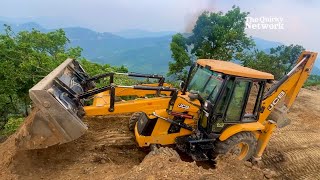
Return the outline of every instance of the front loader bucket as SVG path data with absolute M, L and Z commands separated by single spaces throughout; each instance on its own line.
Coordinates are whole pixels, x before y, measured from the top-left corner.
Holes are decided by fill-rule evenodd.
M 30 115 L 28 116 L 19 130 L 16 137 L 16 145 L 21 149 L 36 149 L 45 148 L 57 144 L 67 143 L 78 138 L 86 132 L 87 128 L 81 119 L 84 114 L 82 103 L 74 97 L 94 87 L 93 83 L 89 84 L 85 84 L 85 80 L 88 76 L 79 64 L 78 62 L 72 59 L 67 59 L 43 79 L 32 88 L 29 91 L 29 95 L 33 103 L 33 109 Z

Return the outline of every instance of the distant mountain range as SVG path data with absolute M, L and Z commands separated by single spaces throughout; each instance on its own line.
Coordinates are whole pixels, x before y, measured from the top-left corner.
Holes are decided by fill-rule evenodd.
M 170 31 L 166 31 L 154 32 L 148 31 L 137 29 L 127 29 L 129 30 L 125 30 L 116 32 L 112 32 L 113 34 L 126 38 L 141 38 L 154 37 L 171 36 L 177 33 L 178 32 Z
M 63 28 L 71 42 L 69 46 L 80 46 L 83 50 L 83 56 L 88 59 L 94 62 L 103 63 L 114 65 L 124 65 L 130 69 L 128 71 L 146 73 L 154 73 L 165 74 L 168 69 L 168 62 L 172 60 L 171 56 L 170 45 L 172 35 L 176 33 L 171 31 L 157 32 L 152 32 L 136 29 L 110 33 L 107 32 L 101 33 L 85 28 L 77 27 L 72 27 L 70 28 Z M 44 28 L 38 24 L 33 22 L 29 23 L 16 24 L 1 22 L 0 20 L 0 25 L 7 24 L 12 27 L 13 31 L 18 32 L 24 30 L 32 30 L 33 28 L 44 32 L 52 31 L 53 30 Z M 267 51 L 271 48 L 281 45 L 283 44 L 279 42 L 270 41 L 255 37 L 254 40 L 258 49 Z M 318 59 L 316 66 L 313 70 L 313 73 L 320 75 L 320 63 Z M 3 26 L 0 27 L 0 32 L 3 32 Z
M 271 41 L 256 37 L 253 37 L 254 40 L 256 45 L 256 48 L 260 50 L 265 50 L 263 51 L 269 52 L 270 48 L 276 47 L 281 45 L 285 45 L 284 44 L 279 42 Z

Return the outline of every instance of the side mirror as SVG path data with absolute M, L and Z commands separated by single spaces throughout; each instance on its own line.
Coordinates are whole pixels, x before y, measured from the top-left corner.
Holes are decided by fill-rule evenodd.
M 211 102 L 208 100 L 206 100 L 203 105 L 203 107 L 206 111 L 210 112 L 213 107 L 211 106 L 213 106 Z
M 198 93 L 190 92 L 189 91 L 188 97 L 189 97 L 191 101 L 193 101 L 197 99 L 199 99 L 199 94 Z
M 200 101 L 200 102 L 202 105 L 205 101 L 199 94 L 197 91 L 191 90 L 188 95 L 188 96 L 192 102 L 193 101 L 196 100 L 196 99 Z
M 183 81 L 181 81 L 179 85 L 181 89 L 183 89 L 185 85 L 185 82 Z

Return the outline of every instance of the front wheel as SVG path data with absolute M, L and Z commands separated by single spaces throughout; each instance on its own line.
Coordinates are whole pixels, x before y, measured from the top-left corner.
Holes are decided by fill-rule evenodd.
M 227 154 L 229 153 L 235 155 L 239 160 L 243 160 L 245 161 L 250 159 L 254 154 L 256 150 L 257 142 L 256 138 L 254 136 L 251 132 L 240 132 L 228 138 L 227 140 L 223 141 L 218 141 L 216 144 L 215 155 L 222 154 Z

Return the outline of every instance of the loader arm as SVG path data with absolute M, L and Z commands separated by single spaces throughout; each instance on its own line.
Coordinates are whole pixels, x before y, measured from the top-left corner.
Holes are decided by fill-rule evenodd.
M 115 73 L 111 72 L 91 77 L 85 71 L 77 61 L 73 59 L 67 59 L 32 88 L 28 91 L 33 104 L 33 110 L 31 114 L 24 122 L 17 133 L 16 140 L 17 147 L 21 149 L 34 149 L 45 148 L 53 145 L 66 143 L 74 140 L 80 137 L 86 132 L 87 128 L 86 124 L 82 122 L 82 118 L 85 114 L 90 115 L 102 115 L 120 113 L 141 111 L 143 107 L 147 112 L 151 112 L 156 109 L 167 108 L 173 94 L 177 94 L 177 89 L 173 88 L 170 84 L 164 83 L 164 77 L 160 75 L 152 74 L 124 73 Z M 131 77 L 137 77 L 157 79 L 159 83 L 149 84 L 144 84 L 129 86 L 116 86 L 113 81 L 116 74 L 125 75 Z M 127 96 L 142 97 L 150 95 L 154 98 L 146 99 L 142 99 L 125 102 L 120 101 L 116 102 L 116 96 Z M 109 81 L 108 85 L 99 88 L 95 88 L 95 81 L 108 77 Z M 86 100 L 95 97 L 91 106 L 85 106 Z
M 156 95 L 158 90 L 151 90 L 159 88 L 154 84 L 149 84 L 142 86 L 130 86 L 122 87 L 124 86 L 115 87 L 115 93 L 113 98 L 109 91 L 105 91 L 95 95 L 93 101 L 92 105 L 84 106 L 84 111 L 87 116 L 94 116 L 114 114 L 128 113 L 132 113 L 142 111 L 146 113 L 146 114 L 150 114 L 154 111 L 158 109 L 166 109 L 171 99 L 170 93 L 175 92 L 175 88 L 166 88 L 165 91 L 161 91 L 162 96 L 158 97 L 147 98 L 144 96 L 151 95 Z M 110 104 L 111 100 L 117 97 L 121 97 L 124 96 L 131 96 L 144 97 L 142 98 L 137 98 L 132 100 L 122 101 L 115 102 L 114 105 Z M 109 108 L 112 107 L 112 110 Z

